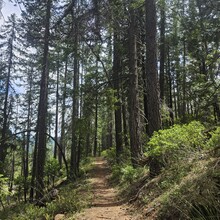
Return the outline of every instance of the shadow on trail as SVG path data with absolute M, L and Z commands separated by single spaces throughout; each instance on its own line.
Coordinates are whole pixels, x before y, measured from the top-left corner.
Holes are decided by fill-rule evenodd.
M 119 202 L 106 203 L 102 204 L 104 203 L 96 203 L 92 204 L 92 207 L 112 207 L 119 206 L 125 203 L 122 201 L 117 201 Z

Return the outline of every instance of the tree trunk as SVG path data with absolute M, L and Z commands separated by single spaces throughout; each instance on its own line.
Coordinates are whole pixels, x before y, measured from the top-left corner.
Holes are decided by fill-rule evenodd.
M 128 132 L 128 130 L 127 115 L 126 106 L 127 108 L 125 96 L 126 95 L 122 94 L 122 111 L 123 127 L 124 143 L 125 147 L 129 147 L 129 143 Z
M 130 75 L 129 80 L 129 94 L 128 98 L 129 112 L 129 123 L 130 139 L 131 155 L 131 159 L 133 166 L 137 166 L 137 161 L 141 154 L 140 133 L 140 120 L 139 103 L 138 82 L 137 60 L 136 33 L 136 25 L 137 27 L 136 16 L 135 11 L 131 5 L 130 12 L 130 16 L 129 37 L 129 71 Z
M 146 78 L 147 86 L 146 84 L 147 92 L 147 114 L 148 112 L 147 118 L 148 122 L 147 133 L 150 137 L 153 135 L 154 131 L 158 131 L 161 127 L 160 103 L 159 100 L 159 85 L 157 71 L 157 55 L 156 32 L 156 9 L 155 0 L 146 0 L 146 56 Z M 161 168 L 160 164 L 157 158 L 153 157 L 150 164 L 150 176 L 156 175 L 160 172 Z
M 94 141 L 93 154 L 95 158 L 97 155 L 98 139 L 98 91 L 96 91 L 95 104 L 95 127 L 94 132 L 95 132 L 94 137 Z M 96 80 L 96 86 L 97 84 L 97 78 Z
M 170 60 L 169 48 L 168 46 L 167 57 L 168 57 L 167 64 L 168 79 L 169 87 L 169 103 L 168 105 L 169 109 L 170 121 L 170 125 L 173 125 L 174 123 L 173 105 L 172 87 L 172 77 L 171 75 Z
M 32 94 L 33 76 L 32 78 L 33 70 L 33 66 L 31 66 L 31 69 L 28 78 L 29 85 L 28 102 L 27 122 L 27 131 L 26 144 L 25 155 L 24 176 L 24 193 L 25 203 L 26 201 L 28 189 L 28 183 L 27 183 L 29 171 L 29 157 L 30 139 L 30 132 L 31 126 L 32 108 Z
M 36 179 L 37 161 L 37 154 L 38 150 L 37 147 L 38 141 L 38 137 L 39 133 L 37 129 L 35 130 L 37 130 L 35 138 L 35 143 L 33 155 L 32 171 L 31 176 L 30 191 L 30 201 L 32 202 L 34 198 L 34 192 L 36 191 L 34 191 L 36 187 L 35 188 L 36 183 L 35 179 Z
M 57 73 L 56 91 L 56 106 L 55 121 L 55 139 L 58 143 L 58 125 L 59 121 L 58 123 L 59 109 L 59 74 L 60 76 L 59 69 L 59 52 L 58 55 L 57 59 L 58 59 L 56 63 Z M 56 160 L 57 156 L 57 153 L 58 151 L 56 143 L 54 145 L 54 157 Z
M 77 133 L 77 127 L 76 125 L 78 117 L 79 97 L 79 77 L 78 58 L 78 24 L 75 23 L 75 28 L 74 47 L 74 69 L 73 86 L 73 90 L 72 113 L 72 138 L 71 151 L 70 170 L 70 177 L 72 180 L 75 179 L 78 174 L 77 169 L 77 147 L 78 143 L 77 138 L 78 140 Z
M 49 43 L 49 38 L 50 34 L 49 30 L 50 26 L 50 20 L 51 0 L 47 0 L 46 5 L 45 29 L 44 36 L 44 48 L 42 64 L 42 72 L 40 86 L 40 98 L 38 111 L 38 115 L 37 128 L 39 135 L 38 134 L 37 151 L 37 160 L 36 181 L 36 199 L 40 199 L 43 197 L 44 183 L 44 168 L 46 156 L 46 124 L 47 112 L 48 90 L 47 92 L 48 86 L 48 81 L 49 69 L 48 65 Z
M 160 17 L 161 15 L 160 22 L 160 77 L 159 81 L 160 85 L 160 98 L 163 102 L 164 98 L 164 84 L 165 66 L 165 21 L 166 17 L 165 12 L 165 0 L 163 0 L 162 2 L 161 0 L 160 11 Z
M 159 98 L 159 87 L 158 83 L 157 64 L 157 55 L 156 32 L 156 10 L 155 1 L 153 0 L 146 0 L 146 78 L 147 86 L 146 84 L 147 92 L 147 108 L 148 116 L 147 114 L 148 125 L 147 134 L 151 137 L 154 131 L 158 131 L 161 127 L 160 103 Z
M 186 41 L 185 32 L 183 35 L 183 65 L 182 82 L 183 97 L 182 106 L 182 123 L 186 123 Z M 182 1 L 183 12 L 182 16 L 184 17 L 185 13 L 185 0 Z
M 88 128 L 87 126 L 88 130 L 87 128 L 86 141 L 86 157 L 91 156 L 91 151 L 90 136 L 90 132 L 91 126 L 89 121 L 88 124 Z
M 106 144 L 106 148 L 108 149 L 112 147 L 113 145 L 113 139 L 112 141 L 113 137 L 112 131 L 113 125 L 113 121 L 112 112 L 111 110 L 108 114 L 108 122 L 109 122 L 107 127 L 107 131 Z
M 113 75 L 112 73 L 113 79 L 113 84 L 116 100 L 117 100 L 115 104 L 115 112 L 114 110 L 115 116 L 115 128 L 116 148 L 116 160 L 119 164 L 120 160 L 121 162 L 120 157 L 121 156 L 123 149 L 122 129 L 122 114 L 121 110 L 122 110 L 121 106 L 120 87 L 120 82 L 119 78 L 121 71 L 121 65 L 120 46 L 120 41 L 119 36 L 118 36 L 115 31 L 114 36 L 114 41 L 113 48 L 114 46 L 113 59 Z
M 68 56 L 66 56 L 65 68 L 64 73 L 64 85 L 62 97 L 62 107 L 61 124 L 61 136 L 60 141 L 62 149 L 64 155 L 65 157 L 65 124 L 66 124 L 65 120 L 66 106 L 66 96 L 67 96 L 66 92 L 67 78 L 67 72 L 68 60 Z M 62 156 L 60 150 L 58 155 L 59 159 L 59 163 L 61 169 L 62 166 Z

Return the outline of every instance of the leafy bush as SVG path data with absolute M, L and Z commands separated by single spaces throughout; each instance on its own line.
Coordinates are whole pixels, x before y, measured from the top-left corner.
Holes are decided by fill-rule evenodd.
M 4 208 L 4 204 L 3 201 L 5 201 L 7 196 L 11 193 L 9 192 L 7 182 L 8 182 L 8 178 L 5 178 L 1 173 L 0 175 L 0 202 L 3 208 Z
M 115 164 L 116 160 L 116 151 L 115 147 L 113 147 L 108 149 L 107 149 L 102 152 L 102 156 L 107 160 L 110 165 L 111 165 Z
M 10 219 L 17 220 L 43 220 L 41 219 L 49 220 L 54 219 L 54 216 L 59 213 L 70 213 L 68 214 L 74 213 L 81 210 L 81 209 L 86 207 L 90 201 L 90 198 L 87 196 L 82 196 L 82 193 L 85 192 L 87 193 L 89 189 L 87 184 L 84 183 L 76 186 L 77 183 L 73 184 L 71 183 L 61 188 L 57 199 L 53 201 L 46 204 L 46 207 L 40 207 L 29 203 L 25 204 L 24 203 L 16 204 L 15 208 L 7 207 L 4 211 L 0 212 L 1 220 L 5 219 L 6 220 Z
M 101 155 L 107 160 L 108 164 L 112 165 L 117 164 L 116 153 L 116 148 L 114 147 L 107 149 L 103 151 Z M 122 164 L 126 164 L 130 163 L 130 149 L 128 147 L 124 147 L 122 154 L 120 156 L 120 163 Z
M 51 158 L 46 162 L 45 169 L 45 175 L 47 175 L 53 177 L 58 176 L 60 169 L 59 163 L 58 160 L 54 159 L 56 158 Z
M 48 184 L 49 186 L 51 180 L 52 182 L 53 186 L 54 184 L 55 177 L 59 176 L 60 170 L 60 166 L 58 160 L 55 159 L 55 158 L 51 158 L 46 162 L 45 169 L 45 174 L 48 178 Z
M 74 191 L 69 188 L 67 189 L 69 190 L 65 190 L 65 192 L 59 197 L 58 201 L 55 201 L 47 204 L 47 209 L 46 213 L 51 214 L 49 215 L 53 216 L 59 213 L 73 213 L 77 211 L 81 210 L 82 206 L 80 203 L 81 203 L 81 200 L 77 194 L 76 191 Z
M 134 182 L 139 178 L 144 175 L 145 172 L 146 174 L 146 171 L 144 167 L 135 168 L 134 169 L 132 165 L 128 164 L 119 165 L 116 165 L 112 166 L 112 173 L 110 178 L 113 183 L 119 184 L 123 187 L 133 183 Z
M 205 138 L 202 133 L 204 126 L 200 122 L 194 121 L 187 125 L 175 125 L 168 129 L 156 131 L 153 136 L 148 143 L 147 146 L 145 156 L 151 156 L 160 158 L 165 165 L 171 161 L 175 161 L 186 155 L 186 152 L 192 152 L 203 148 L 205 143 Z
M 121 186 L 125 186 L 132 183 L 137 180 L 140 176 L 142 176 L 145 171 L 146 171 L 144 167 L 135 168 L 131 165 L 130 156 L 130 152 L 128 148 L 124 148 L 123 153 L 121 156 L 120 160 L 120 164 L 116 163 L 116 150 L 115 148 L 111 148 L 102 152 L 102 155 L 107 161 L 110 166 L 111 170 L 111 175 L 110 179 L 112 183 L 120 184 Z
M 111 175 L 110 180 L 115 183 L 119 183 L 121 180 L 122 175 L 121 166 L 117 165 L 113 165 L 111 168 Z
M 133 182 L 137 179 L 138 175 L 138 174 L 140 170 L 138 169 L 133 168 L 133 166 L 129 165 L 126 166 L 122 168 L 121 169 L 122 174 L 121 181 L 124 183 L 129 182 L 127 183 L 131 183 Z
M 81 163 L 80 161 L 80 166 L 79 175 L 78 173 L 79 177 L 81 177 L 87 174 L 88 171 L 92 169 L 93 165 L 93 163 L 92 163 L 94 159 L 95 158 L 89 157 L 85 157 L 87 158 L 82 158 Z
M 218 152 L 217 152 L 220 148 L 220 127 L 217 127 L 217 129 L 209 134 L 211 134 L 211 137 L 207 143 L 208 148 L 214 149 L 214 150 L 218 157 Z
M 32 204 L 28 204 L 26 205 L 22 208 L 21 208 L 19 213 L 17 213 L 17 217 L 15 214 L 13 217 L 14 220 L 36 220 L 36 219 L 38 220 L 43 219 L 44 214 L 45 210 L 46 209 L 42 207 L 38 207 Z

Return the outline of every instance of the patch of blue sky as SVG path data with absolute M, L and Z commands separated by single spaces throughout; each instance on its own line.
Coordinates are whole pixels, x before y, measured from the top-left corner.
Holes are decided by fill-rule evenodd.
M 8 0 L 0 0 L 0 26 L 4 25 L 5 21 L 9 19 L 7 18 L 12 14 L 16 14 L 17 17 L 20 17 L 21 15 L 21 11 L 20 7 L 16 4 L 13 3 Z M 20 84 L 20 80 L 16 80 L 16 81 L 12 86 L 16 93 L 19 94 L 20 94 L 24 93 L 24 88 L 20 86 L 17 86 Z
M 16 4 L 13 3 L 8 0 L 3 0 L 5 1 L 0 0 L 0 11 L 1 9 L 0 16 L 0 25 L 4 24 L 5 20 L 7 20 L 7 17 L 14 13 L 19 17 L 21 15 L 21 11 L 20 7 Z

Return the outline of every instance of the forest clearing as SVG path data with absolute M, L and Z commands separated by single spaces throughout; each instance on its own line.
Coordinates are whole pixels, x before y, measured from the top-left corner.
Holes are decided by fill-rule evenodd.
M 0 0 L 0 220 L 116 219 L 127 220 L 186 220 L 190 219 L 213 220 L 220 219 L 220 43 L 220 2 L 216 0 L 21 0 Z

